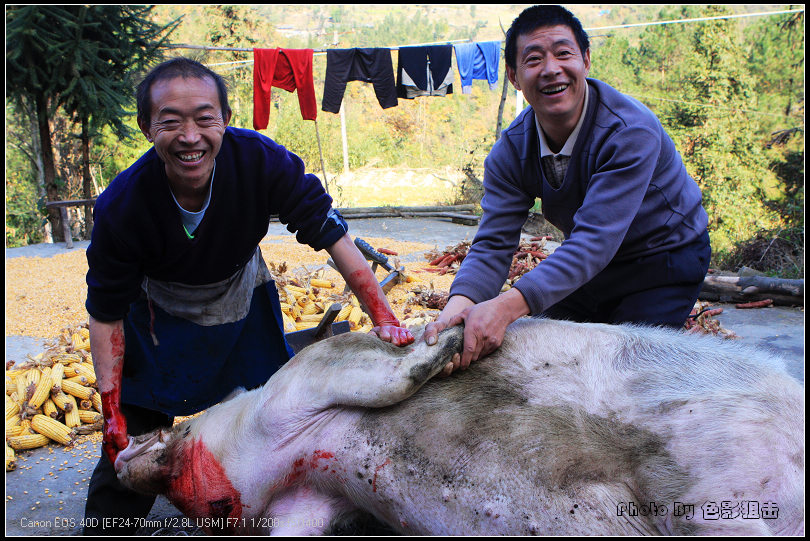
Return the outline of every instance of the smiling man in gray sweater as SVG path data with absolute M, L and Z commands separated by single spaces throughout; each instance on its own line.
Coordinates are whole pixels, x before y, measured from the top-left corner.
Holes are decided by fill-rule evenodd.
M 502 341 L 506 327 L 517 318 L 528 314 L 568 320 L 613 323 L 629 322 L 676 327 L 682 326 L 695 302 L 708 266 L 711 253 L 700 189 L 687 172 L 675 146 L 653 113 L 647 107 L 600 81 L 587 78 L 590 67 L 589 40 L 579 21 L 568 11 L 558 6 L 533 6 L 516 18 L 507 34 L 505 54 L 509 79 L 530 104 L 503 133 L 485 161 L 483 212 L 480 228 L 451 288 L 449 304 L 425 331 L 425 340 L 432 344 L 439 329 L 465 322 L 464 353 L 445 369 L 446 374 L 496 349 Z M 536 198 L 541 198 L 543 216 L 566 235 L 563 244 L 537 268 L 522 276 L 512 289 L 499 295 L 520 238 L 521 228 Z

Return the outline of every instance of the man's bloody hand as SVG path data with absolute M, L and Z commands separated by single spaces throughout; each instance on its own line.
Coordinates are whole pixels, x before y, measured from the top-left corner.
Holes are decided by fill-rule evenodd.
M 102 444 L 103 450 L 114 466 L 117 455 L 128 446 L 129 440 L 127 434 L 127 422 L 120 410 L 120 402 L 115 392 L 102 393 L 102 407 L 104 418 L 104 422 L 102 432 L 103 437 Z
M 408 345 L 414 342 L 415 338 L 407 328 L 401 327 L 399 322 L 396 321 L 389 324 L 388 323 L 376 326 L 370 331 L 374 333 L 382 340 L 393 344 L 397 346 L 401 346 Z
M 375 334 L 381 339 L 399 346 L 403 346 L 414 342 L 414 338 L 410 331 L 402 327 L 393 312 L 374 274 L 362 254 L 352 241 L 347 233 L 338 241 L 327 249 L 341 274 L 374 324 L 371 332 Z

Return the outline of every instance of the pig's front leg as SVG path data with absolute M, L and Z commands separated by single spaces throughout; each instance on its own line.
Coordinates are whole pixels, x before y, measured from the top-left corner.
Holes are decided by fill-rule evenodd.
M 384 342 L 375 336 L 356 333 L 347 333 L 320 342 L 301 351 L 272 382 L 268 394 L 275 406 L 297 404 L 308 410 L 322 410 L 334 406 L 383 407 L 398 403 L 412 395 L 431 378 L 441 371 L 454 354 L 461 351 L 463 344 L 463 327 L 453 327 L 440 332 L 436 345 L 428 346 L 421 338 L 409 347 L 398 347 Z
M 321 494 L 306 486 L 299 486 L 275 497 L 266 513 L 266 524 L 271 528 L 270 535 L 301 536 L 322 535 L 328 532 L 334 519 L 343 513 L 349 512 L 353 509 L 343 500 Z

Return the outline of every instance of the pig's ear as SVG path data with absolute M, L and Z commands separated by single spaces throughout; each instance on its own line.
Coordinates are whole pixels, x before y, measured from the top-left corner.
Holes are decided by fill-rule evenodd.
M 455 353 L 460 352 L 463 344 L 463 327 L 454 327 L 440 332 L 437 345 L 429 346 L 421 339 L 405 349 L 381 341 L 376 336 L 347 333 L 320 342 L 317 347 L 307 348 L 297 355 L 297 362 L 284 368 L 282 377 L 271 379 L 271 384 L 278 385 L 276 393 L 284 393 L 291 401 L 297 397 L 308 397 L 306 406 L 316 409 L 325 409 L 334 405 L 368 407 L 383 407 L 398 403 L 413 394 L 427 381 L 440 372 Z M 330 359 L 326 363 L 323 352 L 329 352 Z M 271 390 L 270 396 L 279 396 Z

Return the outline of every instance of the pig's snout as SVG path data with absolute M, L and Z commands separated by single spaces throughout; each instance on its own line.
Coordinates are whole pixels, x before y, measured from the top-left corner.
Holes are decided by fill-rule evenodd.
M 160 494 L 167 480 L 168 450 L 167 443 L 170 435 L 161 430 L 153 432 L 135 437 L 130 437 L 128 446 L 117 456 L 114 466 L 118 477 L 122 484 L 136 491 L 147 494 Z
M 116 457 L 114 464 L 114 468 L 117 474 L 120 472 L 126 462 L 134 456 L 134 454 L 132 451 L 134 438 L 130 435 L 128 438 L 128 444 L 126 448 L 120 452 Z

